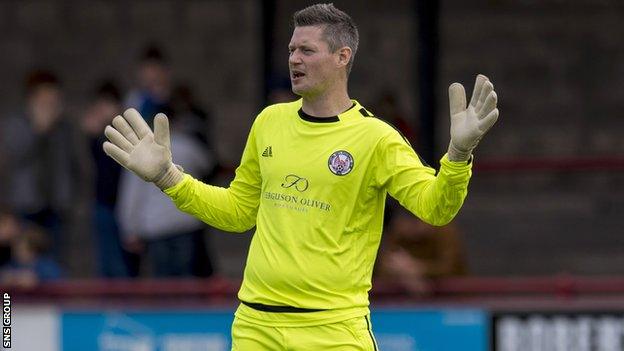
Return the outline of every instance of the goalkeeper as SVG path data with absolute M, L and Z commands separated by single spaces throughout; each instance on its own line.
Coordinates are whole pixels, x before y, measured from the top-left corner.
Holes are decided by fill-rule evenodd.
M 110 142 L 104 142 L 104 151 L 122 165 L 162 189 L 181 210 L 225 231 L 243 232 L 256 227 L 249 251 L 242 285 L 238 294 L 240 301 L 232 328 L 233 350 L 377 350 L 370 323 L 368 293 L 371 287 L 372 268 L 380 241 L 386 192 L 397 199 L 402 205 L 424 221 L 436 225 L 446 224 L 455 216 L 464 201 L 471 172 L 472 153 L 478 142 L 498 118 L 497 99 L 492 83 L 483 75 L 478 75 L 469 105 L 462 85 L 454 82 L 449 88 L 451 123 L 448 152 L 441 159 L 439 173 L 424 164 L 406 140 L 395 130 L 349 96 L 347 90 L 348 78 L 358 46 L 358 30 L 350 17 L 330 4 L 316 4 L 295 13 L 293 34 L 288 47 L 292 90 L 302 98 L 294 102 L 267 106 L 255 119 L 234 179 L 228 188 L 207 185 L 186 174 L 172 162 L 167 117 L 161 113 L 155 117 L 153 133 L 136 110 L 130 109 L 115 118 L 105 132 Z

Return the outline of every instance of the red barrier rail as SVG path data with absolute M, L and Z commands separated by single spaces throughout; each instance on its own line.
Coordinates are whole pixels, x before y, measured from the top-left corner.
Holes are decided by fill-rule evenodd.
M 104 298 L 108 297 L 141 298 L 196 297 L 234 298 L 241 281 L 218 278 L 208 279 L 139 279 L 135 280 L 119 279 L 70 280 L 46 283 L 30 288 L 4 287 L 0 286 L 0 290 L 12 292 L 17 296 L 53 298 Z M 538 277 L 476 277 L 446 278 L 431 281 L 431 295 L 439 297 L 483 296 L 536 295 L 564 297 L 586 295 L 624 295 L 624 276 L 605 277 L 573 276 L 542 276 Z M 404 291 L 392 281 L 375 280 L 372 295 L 380 297 L 406 295 Z

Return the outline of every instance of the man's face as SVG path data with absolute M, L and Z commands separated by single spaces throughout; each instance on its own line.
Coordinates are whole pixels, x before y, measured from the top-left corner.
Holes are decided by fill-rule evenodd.
M 29 116 L 33 121 L 37 130 L 42 131 L 47 131 L 59 119 L 63 109 L 62 96 L 61 92 L 58 86 L 50 84 L 43 84 L 33 89 L 28 98 L 28 104 Z
M 149 61 L 142 64 L 139 71 L 139 79 L 141 87 L 146 90 L 157 99 L 163 101 L 168 99 L 170 94 L 170 76 L 168 68 L 163 64 L 153 61 Z
M 340 71 L 338 64 L 338 55 L 329 51 L 328 43 L 322 38 L 323 32 L 323 26 L 304 26 L 295 28 L 289 46 L 289 68 L 292 87 L 292 91 L 296 94 L 302 96 L 313 96 L 321 94 L 338 79 Z
M 85 113 L 84 117 L 82 120 L 82 126 L 84 131 L 91 135 L 101 135 L 107 125 L 111 123 L 113 118 L 121 112 L 121 107 L 118 102 L 110 98 L 104 97 L 98 97 L 92 104 Z

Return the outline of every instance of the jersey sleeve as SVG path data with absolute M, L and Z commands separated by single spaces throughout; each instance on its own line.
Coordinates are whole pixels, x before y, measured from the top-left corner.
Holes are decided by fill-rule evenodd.
M 225 231 L 238 232 L 244 232 L 254 227 L 260 200 L 261 184 L 261 177 L 255 136 L 258 120 L 256 119 L 248 137 L 240 165 L 236 170 L 234 179 L 227 188 L 206 184 L 186 174 L 180 183 L 163 191 L 171 198 L 178 209 L 191 215 L 214 227 Z
M 412 148 L 398 132 L 393 131 L 382 138 L 375 149 L 376 162 L 375 175 L 378 185 L 383 187 L 404 207 L 427 223 L 440 226 L 449 223 L 458 212 L 467 194 L 467 188 L 471 173 L 471 162 L 451 162 L 445 154 L 441 160 L 441 168 L 437 175 L 434 169 L 425 165 Z

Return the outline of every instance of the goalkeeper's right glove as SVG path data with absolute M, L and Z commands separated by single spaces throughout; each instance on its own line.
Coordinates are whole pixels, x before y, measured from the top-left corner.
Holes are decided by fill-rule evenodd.
M 182 180 L 183 174 L 172 161 L 168 118 L 164 114 L 160 113 L 154 117 L 154 133 L 136 110 L 131 108 L 125 111 L 122 116 L 118 116 L 113 119 L 112 124 L 106 127 L 105 134 L 109 141 L 103 143 L 104 152 L 125 168 L 133 172 L 146 181 L 152 182 L 162 190 L 172 187 Z

